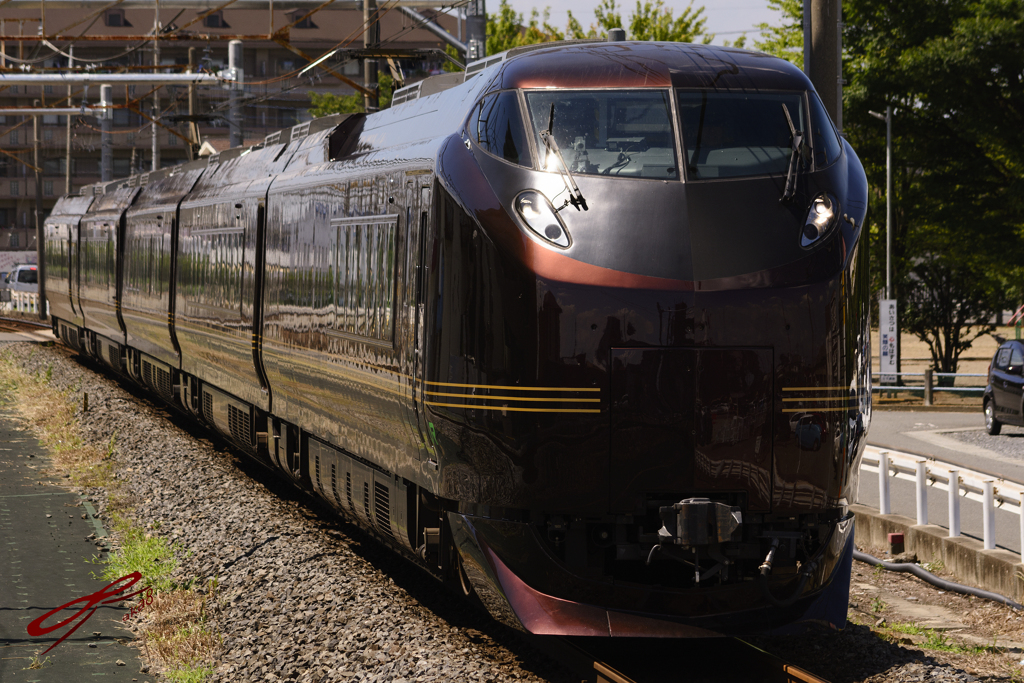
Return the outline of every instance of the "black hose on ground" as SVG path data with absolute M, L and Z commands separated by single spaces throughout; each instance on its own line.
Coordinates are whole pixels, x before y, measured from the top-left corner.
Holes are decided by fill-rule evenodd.
M 1000 603 L 1020 611 L 1024 611 L 1024 606 L 1004 596 L 976 588 L 959 584 L 939 578 L 918 565 L 911 563 L 900 563 L 886 562 L 855 549 L 854 554 L 854 559 L 875 566 L 880 566 L 889 571 L 907 572 L 912 574 L 934 586 L 948 591 L 966 595 L 971 595 Z

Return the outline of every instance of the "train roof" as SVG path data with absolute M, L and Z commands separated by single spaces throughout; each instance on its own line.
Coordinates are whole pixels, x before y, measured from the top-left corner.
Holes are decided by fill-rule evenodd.
M 511 57 L 499 73 L 495 86 L 503 88 L 666 87 L 742 90 L 802 90 L 811 88 L 810 82 L 803 72 L 787 61 L 762 53 L 726 47 L 680 43 L 626 41 L 569 45 L 535 50 Z
M 673 87 L 739 90 L 803 90 L 812 88 L 810 81 L 800 69 L 785 60 L 763 53 L 719 46 L 669 42 L 622 41 L 617 42 L 587 40 L 537 44 L 520 47 L 470 63 L 465 72 L 434 76 L 396 91 L 392 105 L 398 105 L 458 86 L 479 76 L 493 80 L 488 89 L 534 88 L 633 87 Z

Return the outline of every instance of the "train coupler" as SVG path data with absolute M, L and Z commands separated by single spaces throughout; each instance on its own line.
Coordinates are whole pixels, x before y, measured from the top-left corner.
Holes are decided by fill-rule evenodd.
M 658 544 L 669 544 L 687 547 L 705 546 L 739 540 L 741 532 L 742 515 L 741 508 L 711 501 L 707 498 L 689 498 L 669 506 L 662 506 L 659 510 L 663 525 L 658 532 Z

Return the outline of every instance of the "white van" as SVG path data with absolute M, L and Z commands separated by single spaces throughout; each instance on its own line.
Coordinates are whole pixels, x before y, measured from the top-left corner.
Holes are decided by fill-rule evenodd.
M 15 266 L 15 268 L 4 278 L 4 288 L 13 291 L 20 291 L 38 293 L 38 271 L 36 265 L 24 264 Z

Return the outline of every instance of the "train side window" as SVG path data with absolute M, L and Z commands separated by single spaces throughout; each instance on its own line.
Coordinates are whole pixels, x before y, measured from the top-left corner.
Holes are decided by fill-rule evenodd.
M 518 97 L 514 91 L 506 91 L 487 96 L 475 110 L 471 122 L 471 133 L 478 144 L 489 153 L 517 165 L 530 166 L 531 161 L 526 130 L 522 120 Z
M 815 168 L 821 169 L 831 165 L 838 159 L 842 151 L 842 145 L 834 128 L 817 94 L 809 92 L 812 133 L 812 140 Z

